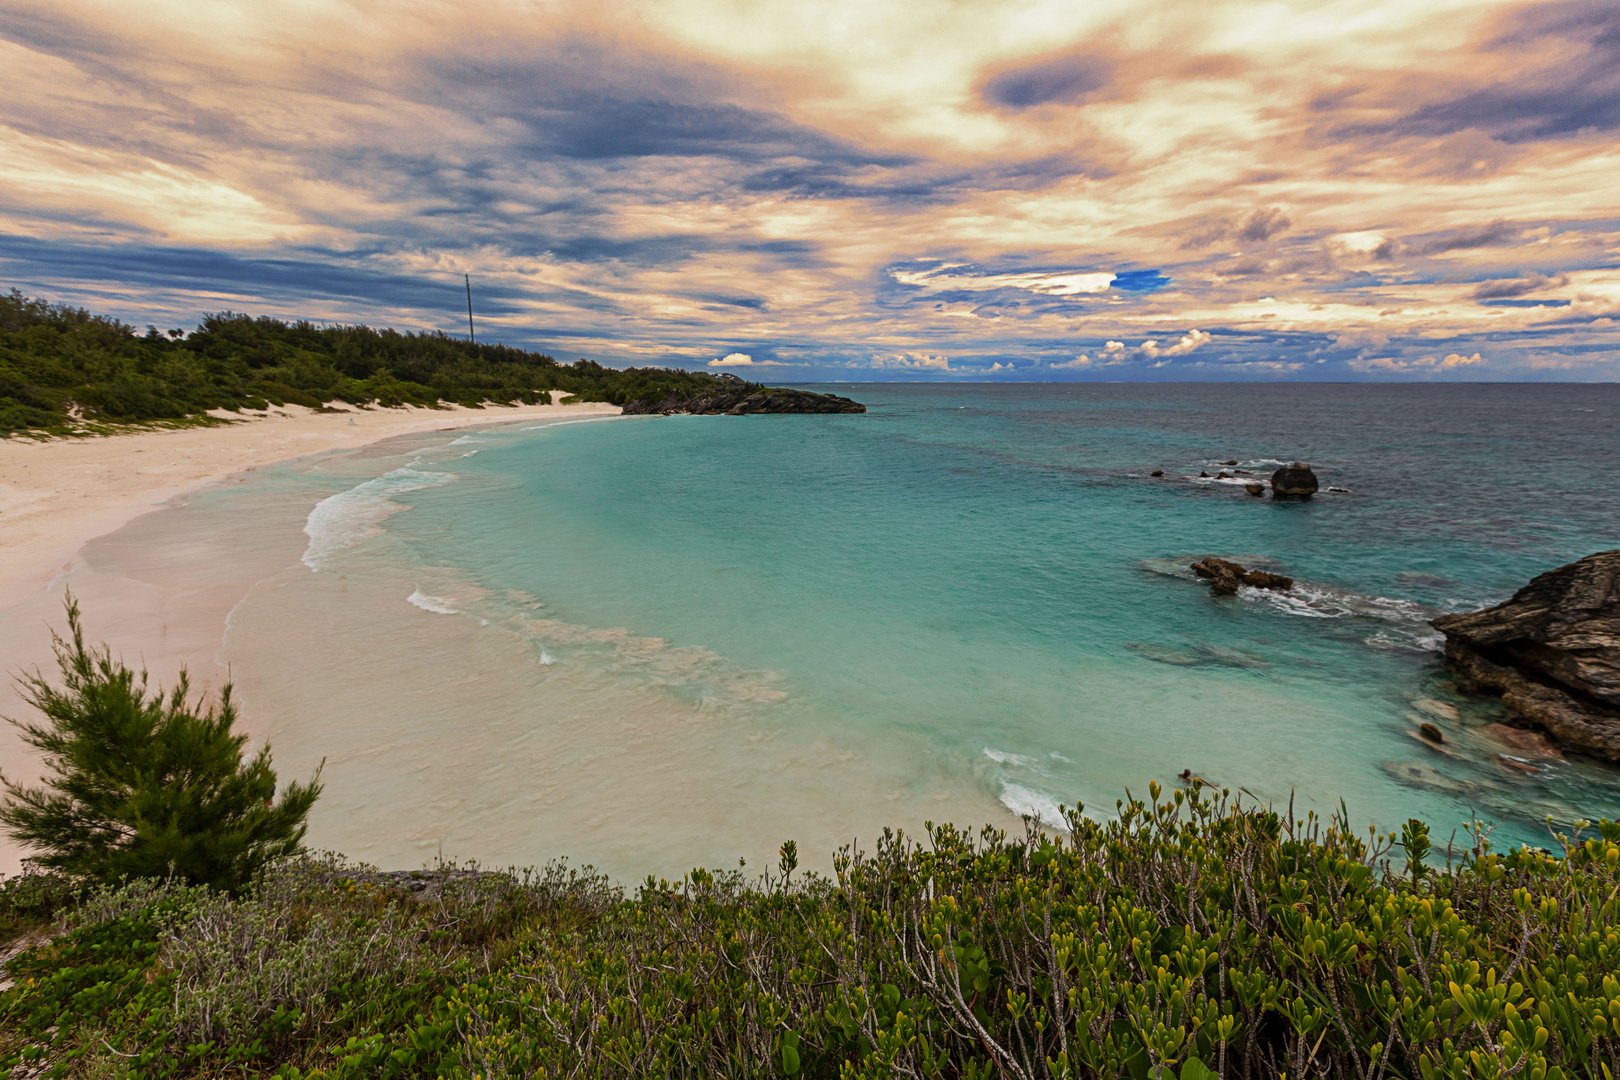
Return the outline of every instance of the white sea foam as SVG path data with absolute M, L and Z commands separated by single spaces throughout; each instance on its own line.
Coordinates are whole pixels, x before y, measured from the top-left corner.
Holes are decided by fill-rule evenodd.
M 1323 585 L 1296 581 L 1294 587 L 1287 592 L 1240 586 L 1238 594 L 1242 600 L 1266 602 L 1288 614 L 1318 618 L 1360 617 L 1427 628 L 1428 620 L 1440 613 L 1409 601 L 1359 594 Z
M 314 572 L 326 568 L 333 556 L 380 533 L 379 522 L 403 507 L 391 500 L 389 496 L 448 484 L 456 479 L 455 474 L 426 472 L 407 466 L 360 484 L 350 490 L 325 498 L 310 511 L 304 529 L 309 541 L 301 561 Z
M 555 421 L 549 423 L 520 428 L 519 431 L 531 431 L 560 426 L 618 420 L 628 418 L 615 414 L 602 416 Z
M 983 751 L 984 756 L 997 763 L 1028 767 L 1034 764 L 1031 758 L 1020 755 L 999 751 L 986 747 Z
M 1054 827 L 1060 826 L 1065 822 L 1058 800 L 1045 793 L 1036 791 L 1013 782 L 1003 781 L 999 800 L 1016 815 L 1036 817 L 1043 824 Z
M 463 435 L 451 441 L 448 445 L 453 446 L 466 445 L 478 441 L 476 436 L 472 435 Z
M 541 648 L 538 663 L 543 666 L 549 666 L 555 664 L 555 658 L 550 655 L 544 648 Z
M 407 602 L 426 611 L 449 615 L 457 614 L 458 610 L 449 600 L 425 594 L 418 588 L 407 598 Z

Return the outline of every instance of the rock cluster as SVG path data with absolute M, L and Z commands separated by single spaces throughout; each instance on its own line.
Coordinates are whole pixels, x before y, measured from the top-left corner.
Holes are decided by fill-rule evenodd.
M 1444 616 L 1432 622 L 1446 637 L 1447 662 L 1478 689 L 1499 694 L 1510 713 L 1548 733 L 1560 745 L 1620 764 L 1620 550 L 1600 552 L 1536 577 L 1505 603 L 1477 612 Z
M 1231 595 L 1236 593 L 1240 585 L 1248 585 L 1253 587 L 1286 591 L 1293 587 L 1293 578 L 1260 570 L 1250 570 L 1237 563 L 1209 556 L 1190 567 L 1198 576 L 1209 580 L 1213 592 L 1218 595 Z
M 1308 499 L 1319 490 L 1318 479 L 1308 464 L 1296 462 L 1292 465 L 1281 467 L 1274 472 L 1271 479 L 1272 495 L 1274 499 Z
M 624 404 L 623 411 L 626 415 L 648 414 L 670 415 L 677 413 L 713 415 L 738 415 L 772 413 L 865 413 L 865 406 L 846 397 L 784 388 L 768 388 L 749 385 L 739 389 L 729 388 L 706 391 L 683 398 L 673 394 L 658 402 L 635 400 Z

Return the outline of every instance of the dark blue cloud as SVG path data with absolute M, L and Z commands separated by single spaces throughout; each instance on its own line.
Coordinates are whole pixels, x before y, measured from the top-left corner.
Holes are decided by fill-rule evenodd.
M 1084 51 L 1049 58 L 1006 69 L 986 78 L 981 85 L 981 97 L 990 105 L 1004 109 L 1021 110 L 1049 103 L 1072 103 L 1081 101 L 1109 84 L 1113 76 L 1113 64 L 1105 58 Z
M 1340 134 L 1438 137 L 1475 129 L 1507 144 L 1620 131 L 1620 8 L 1610 0 L 1566 0 L 1557 3 L 1525 5 L 1482 50 L 1512 75 L 1489 84 L 1400 111 L 1396 120 L 1347 126 Z M 1360 91 L 1349 88 L 1313 102 L 1315 109 L 1331 113 L 1354 103 Z

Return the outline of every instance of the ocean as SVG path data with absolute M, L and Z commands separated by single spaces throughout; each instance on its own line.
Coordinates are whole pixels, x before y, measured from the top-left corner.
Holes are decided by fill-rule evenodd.
M 269 738 L 282 775 L 305 776 L 323 761 L 327 792 L 312 817 L 310 843 L 381 864 L 414 866 L 439 856 L 526 865 L 565 855 L 625 879 L 770 860 L 785 838 L 823 867 L 836 847 L 933 820 L 1020 830 L 1023 814 L 1056 822 L 1061 804 L 1106 819 L 1124 796 L 1189 771 L 1239 796 L 1391 832 L 1410 816 L 1429 819 L 1440 842 L 1482 819 L 1499 845 L 1548 842 L 1547 823 L 1620 814 L 1620 771 L 1589 761 L 1522 761 L 1488 736 L 1500 706 L 1457 692 L 1428 619 L 1501 601 L 1535 574 L 1620 543 L 1619 385 L 842 385 L 820 387 L 867 403 L 866 415 L 607 418 L 419 436 L 274 467 L 166 513 L 172 529 L 195 537 L 251 527 L 264 573 L 233 612 L 219 659 L 229 666 L 254 732 Z M 1216 598 L 1188 567 L 1208 553 L 1291 574 L 1297 589 Z M 1252 498 L 1241 485 L 1293 460 L 1312 464 L 1326 490 L 1307 504 Z M 1415 737 L 1425 719 L 1448 732 L 1443 751 Z

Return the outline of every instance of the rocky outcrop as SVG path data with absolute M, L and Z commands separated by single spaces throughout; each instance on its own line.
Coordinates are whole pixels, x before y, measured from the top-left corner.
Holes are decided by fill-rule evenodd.
M 1308 499 L 1319 490 L 1318 479 L 1308 464 L 1297 462 L 1291 465 L 1281 467 L 1274 472 L 1271 479 L 1272 494 L 1274 499 Z
M 1432 622 L 1447 638 L 1446 655 L 1449 664 L 1478 689 L 1500 695 L 1505 706 L 1520 719 L 1547 732 L 1560 745 L 1620 764 L 1620 550 L 1597 553 L 1536 577 L 1505 603 L 1477 612 L 1444 616 Z
M 770 388 L 747 385 L 741 388 L 727 388 L 705 391 L 686 397 L 671 395 L 658 402 L 635 400 L 623 405 L 624 414 L 656 414 L 669 415 L 677 413 L 712 415 L 739 415 L 769 413 L 865 413 L 865 406 L 846 397 L 785 388 Z
M 1198 576 L 1209 580 L 1213 592 L 1218 595 L 1231 595 L 1236 593 L 1240 585 L 1285 591 L 1292 588 L 1293 578 L 1260 570 L 1249 570 L 1237 563 L 1209 556 L 1190 567 Z

